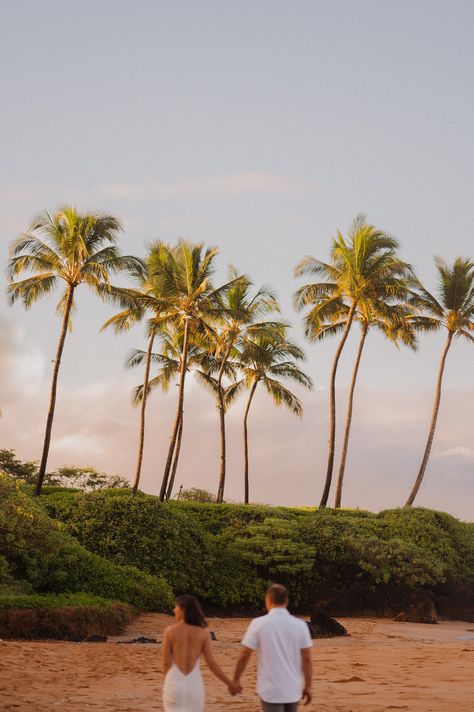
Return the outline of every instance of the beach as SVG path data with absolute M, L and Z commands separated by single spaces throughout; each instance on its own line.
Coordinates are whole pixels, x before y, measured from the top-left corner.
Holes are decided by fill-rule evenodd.
M 350 637 L 315 640 L 313 652 L 314 674 L 314 700 L 307 710 L 328 710 L 340 712 L 379 712 L 383 710 L 403 710 L 415 712 L 469 712 L 474 706 L 474 623 L 442 622 L 437 625 L 399 623 L 385 619 L 339 619 L 348 629 Z M 54 710 L 117 712 L 153 712 L 162 710 L 161 696 L 162 676 L 160 669 L 161 643 L 164 627 L 172 622 L 172 617 L 160 614 L 145 614 L 136 619 L 121 637 L 109 639 L 108 643 L 82 643 L 47 641 L 3 641 L 0 645 L 0 710 L 6 711 L 50 712 Z M 231 698 L 222 684 L 203 666 L 208 712 L 257 712 L 260 708 L 255 694 L 256 660 L 252 659 L 243 681 L 245 687 L 242 695 Z M 209 622 L 218 639 L 213 644 L 216 657 L 227 673 L 231 673 L 239 648 L 239 642 L 250 619 L 210 618 Z M 138 637 L 157 638 L 158 644 L 124 644 L 120 642 Z

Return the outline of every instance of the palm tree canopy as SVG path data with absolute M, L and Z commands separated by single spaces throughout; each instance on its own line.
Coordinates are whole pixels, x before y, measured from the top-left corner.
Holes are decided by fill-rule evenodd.
M 158 367 L 158 374 L 150 379 L 148 385 L 148 392 L 158 387 L 167 392 L 174 379 L 179 377 L 183 358 L 184 336 L 183 331 L 170 324 L 165 324 L 160 327 L 156 337 L 160 339 L 160 353 L 155 352 L 150 355 L 151 362 Z M 200 381 L 204 382 L 206 376 L 215 381 L 210 374 L 219 370 L 219 363 L 209 354 L 206 341 L 199 337 L 199 334 L 193 334 L 189 341 L 188 346 L 186 364 L 186 372 L 195 371 Z M 136 349 L 130 352 L 126 362 L 127 368 L 133 368 L 145 362 L 146 358 L 146 351 Z M 143 395 L 143 384 L 134 388 L 132 397 L 135 404 L 141 402 Z M 226 375 L 235 377 L 237 370 L 235 364 L 229 363 L 226 368 Z
M 435 296 L 424 287 L 419 280 L 414 280 L 414 289 L 409 303 L 423 314 L 417 318 L 423 320 L 433 329 L 445 328 L 450 333 L 458 337 L 463 337 L 474 343 L 474 260 L 458 257 L 450 267 L 443 259 L 436 257 L 435 262 L 438 274 L 438 285 L 437 296 Z
M 290 380 L 307 389 L 311 389 L 313 385 L 311 378 L 299 368 L 298 363 L 305 358 L 304 353 L 300 347 L 286 338 L 286 334 L 282 335 L 282 330 L 270 330 L 266 332 L 262 331 L 248 336 L 245 341 L 240 356 L 240 362 L 243 375 L 243 382 L 249 387 L 256 382 L 261 382 L 274 401 L 276 405 L 286 405 L 294 414 L 301 416 L 303 411 L 302 404 L 298 397 L 287 388 L 281 381 Z M 237 382 L 227 394 L 227 400 L 231 401 L 237 394 L 241 387 L 241 382 Z
M 161 312 L 150 320 L 157 324 L 171 322 L 182 327 L 186 320 L 193 330 L 211 331 L 213 321 L 219 319 L 223 312 L 222 298 L 236 280 L 231 281 L 217 288 L 213 284 L 212 279 L 215 269 L 215 259 L 218 253 L 218 248 L 204 248 L 202 243 L 192 243 L 181 238 L 174 247 L 158 241 L 150 246 L 148 260 L 148 269 L 157 294 L 154 304 Z M 144 305 L 148 304 L 145 298 Z
M 310 306 L 305 318 L 305 332 L 307 337 L 312 340 L 324 338 L 344 329 L 351 304 L 365 305 L 366 310 L 370 310 L 373 300 L 379 300 L 390 304 L 407 298 L 409 291 L 409 283 L 413 275 L 410 265 L 397 257 L 399 245 L 397 240 L 367 223 L 364 216 L 358 216 L 352 225 L 347 240 L 339 231 L 333 240 L 331 252 L 331 260 L 328 264 L 308 255 L 296 266 L 295 276 L 312 275 L 323 277 L 324 281 L 310 283 L 299 288 L 295 296 L 295 306 L 298 311 Z
M 68 291 L 83 283 L 88 285 L 101 299 L 120 301 L 120 290 L 110 285 L 110 274 L 119 272 L 138 273 L 144 269 L 140 258 L 121 255 L 116 244 L 121 227 L 117 218 L 104 214 L 79 214 L 74 207 L 64 207 L 55 213 L 43 212 L 32 223 L 27 231 L 14 240 L 11 246 L 8 267 L 9 282 L 8 291 L 11 304 L 21 298 L 26 308 L 57 287 L 61 280 L 68 285 L 57 306 L 58 312 L 62 314 L 66 306 Z M 23 272 L 30 272 L 29 276 L 18 282 L 14 279 Z

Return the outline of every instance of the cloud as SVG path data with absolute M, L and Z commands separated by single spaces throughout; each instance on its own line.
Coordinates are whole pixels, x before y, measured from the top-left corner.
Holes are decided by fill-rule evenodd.
M 309 189 L 305 184 L 287 177 L 263 172 L 239 172 L 205 179 L 182 181 L 176 183 L 154 182 L 131 184 L 112 184 L 101 186 L 95 191 L 98 195 L 108 198 L 117 198 L 129 200 L 183 198 L 230 197 L 248 193 L 292 194 Z
M 130 183 L 108 183 L 85 189 L 77 186 L 39 185 L 17 185 L 0 187 L 0 199 L 7 207 L 12 204 L 27 205 L 47 204 L 51 196 L 61 195 L 62 202 L 87 203 L 96 203 L 98 199 L 114 199 L 134 201 L 149 199 L 163 200 L 181 198 L 223 198 L 237 196 L 244 194 L 263 194 L 290 195 L 306 191 L 315 186 L 284 176 L 262 171 L 242 171 L 199 179 L 182 180 L 177 182 L 153 181 Z M 14 221 L 10 219 L 9 226 L 16 227 Z
M 446 450 L 439 454 L 438 455 L 439 458 L 459 458 L 467 460 L 474 460 L 474 449 L 469 447 L 463 446 L 457 446 Z

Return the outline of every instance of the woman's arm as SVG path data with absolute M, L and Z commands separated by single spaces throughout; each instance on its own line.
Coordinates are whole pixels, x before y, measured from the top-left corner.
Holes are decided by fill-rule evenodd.
M 223 671 L 215 660 L 208 631 L 206 629 L 206 636 L 203 644 L 202 653 L 209 668 L 215 676 L 226 684 L 230 692 L 234 695 L 241 691 L 241 686 L 230 679 Z
M 169 628 L 166 628 L 164 634 L 162 649 L 162 671 L 165 676 L 172 664 L 171 639 L 170 640 Z

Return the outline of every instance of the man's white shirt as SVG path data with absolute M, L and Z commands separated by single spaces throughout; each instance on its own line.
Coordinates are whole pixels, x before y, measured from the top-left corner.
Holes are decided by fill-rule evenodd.
M 312 648 L 312 640 L 306 623 L 290 614 L 287 608 L 272 608 L 268 614 L 253 620 L 250 624 L 241 643 L 246 647 L 258 651 L 258 664 L 257 693 L 262 700 L 269 703 L 285 704 L 300 701 L 303 686 L 301 649 Z

